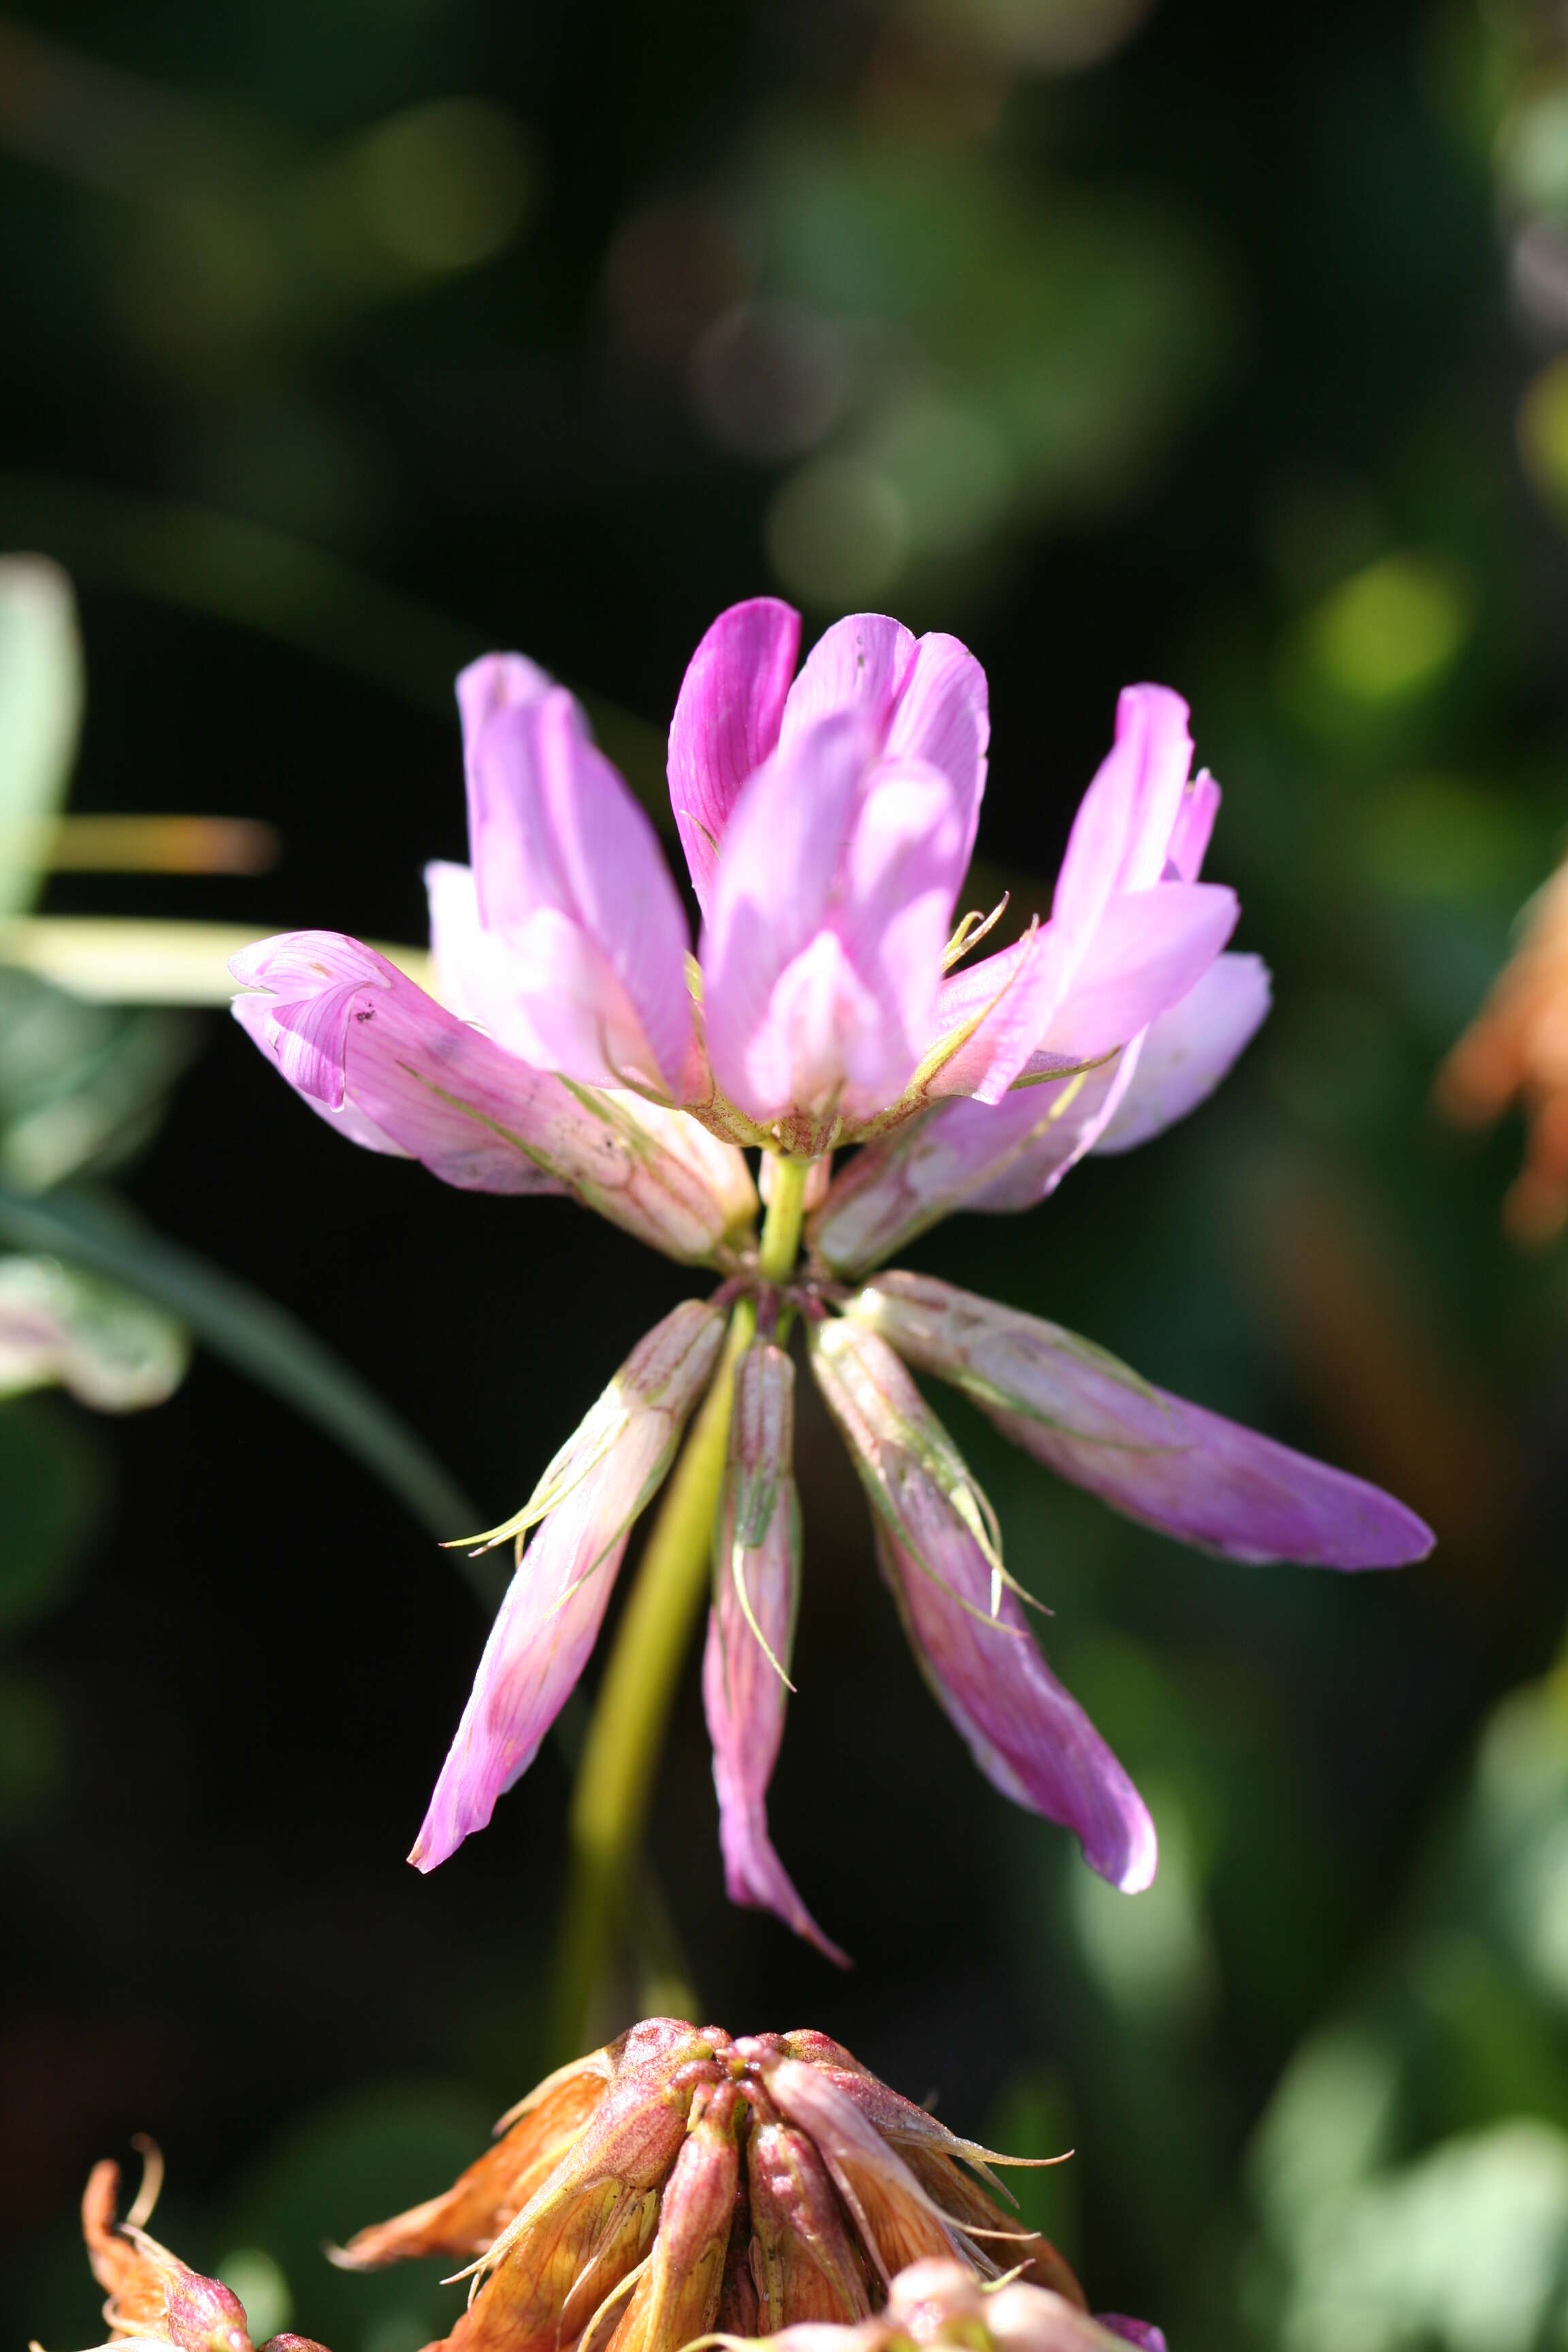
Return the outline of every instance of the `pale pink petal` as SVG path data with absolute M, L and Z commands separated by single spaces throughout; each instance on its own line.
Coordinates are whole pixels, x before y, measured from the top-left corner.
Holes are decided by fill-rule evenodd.
M 1126 1514 L 1183 1541 L 1247 1562 L 1292 1560 L 1344 1570 L 1394 1567 L 1425 1557 L 1435 1538 L 1416 1515 L 1376 1487 L 1151 1386 L 1105 1352 L 1061 1328 L 921 1276 L 895 1271 L 879 1277 L 847 1310 L 881 1334 L 910 1363 L 963 1389 L 1013 1443 Z
M 1044 1054 L 1082 1061 L 1124 1045 L 1161 1013 L 1187 994 L 1221 951 L 1238 920 L 1239 906 L 1234 892 L 1218 885 L 1168 883 L 1116 897 L 1107 905 L 1037 1045 Z
M 595 1490 L 585 1486 L 553 1512 L 530 1546 L 494 1621 L 464 1713 L 409 1859 L 424 1873 L 439 1865 L 473 1832 L 489 1823 L 496 1801 L 529 1769 L 552 1723 L 574 1687 L 595 1643 L 626 1548 L 626 1532 L 606 1545 L 600 1540 Z
M 470 752 L 486 723 L 498 711 L 508 707 L 522 707 L 541 699 L 554 688 L 555 681 L 535 663 L 518 653 L 497 653 L 479 657 L 462 671 L 455 683 L 466 752 Z M 586 719 L 578 711 L 582 732 L 588 733 Z
M 473 868 L 435 860 L 425 867 L 432 953 L 443 1003 L 464 1022 L 477 1023 L 510 1053 L 540 1070 L 551 1067 L 551 1053 L 531 1018 L 518 990 L 515 952 L 510 933 L 487 929 L 480 918 Z
M 1127 1774 L 1042 1658 L 1016 1595 L 997 1575 L 998 1560 L 978 1539 L 978 1499 L 952 1441 L 923 1401 L 899 1358 L 866 1318 L 812 1327 L 811 1367 L 872 1504 L 880 1564 L 927 1681 L 992 1783 L 1016 1801 L 1074 1830 L 1091 1867 L 1127 1892 L 1152 1882 L 1156 1853 L 1152 1823 Z
M 682 1427 L 711 1374 L 722 1343 L 723 1318 L 700 1302 L 685 1302 L 647 1335 L 593 1409 L 576 1441 L 564 1447 L 545 1475 L 562 1492 L 524 1551 L 484 1649 L 472 1691 L 409 1860 L 425 1872 L 439 1864 L 472 1832 L 489 1822 L 496 1801 L 526 1769 L 580 1675 L 597 1633 L 633 1522 L 655 1494 L 674 1455 Z
M 717 1080 L 727 1095 L 754 1118 L 771 1118 L 788 1105 L 786 1061 L 764 1037 L 773 995 L 782 975 L 823 929 L 866 764 L 868 746 L 864 726 L 852 716 L 840 715 L 805 733 L 788 751 L 783 748 L 752 782 L 734 810 L 715 881 L 700 950 L 708 1047 Z
M 1163 687 L 1141 686 L 1125 688 L 1119 698 L 1114 743 L 1079 805 L 1056 887 L 1052 919 L 1054 951 L 1065 978 L 1075 970 L 1113 896 L 1148 889 L 1161 879 L 1182 805 L 1192 754 L 1187 707 L 1181 698 Z
M 915 646 L 913 661 L 901 687 L 887 736 L 884 753 L 890 759 L 917 759 L 941 771 L 950 780 L 957 796 L 963 826 L 959 880 L 973 851 L 986 776 L 989 722 L 987 684 L 982 664 L 955 638 L 937 632 L 921 636 Z
M 1009 1210 L 1032 1206 L 1046 1197 L 1094 1143 L 1113 1113 L 1133 1065 L 1135 1048 L 1085 1073 L 1015 1088 L 996 1106 L 962 1099 L 946 1101 L 860 1151 L 833 1181 L 826 1201 L 810 1225 L 813 1247 L 827 1265 L 840 1275 L 863 1274 L 956 1209 Z
M 912 1073 L 929 1024 L 962 857 L 962 818 L 952 785 L 938 771 L 915 762 L 880 762 L 868 773 L 866 728 L 857 717 L 839 715 L 802 735 L 751 782 L 732 817 L 702 948 L 708 1043 L 715 1076 L 729 1097 L 758 1122 L 774 1121 L 796 1106 L 822 1118 L 868 1116 L 896 1097 Z
M 558 1078 L 530 1066 L 435 1003 L 384 957 L 342 935 L 307 931 L 260 942 L 232 961 L 240 984 L 267 994 L 237 1002 L 237 1013 L 253 1040 L 311 1106 L 331 1115 L 354 1140 L 416 1157 L 445 1181 L 466 1189 L 528 1192 L 564 1189 L 650 1244 L 679 1259 L 705 1263 L 737 1220 L 738 1187 L 695 1156 L 668 1150 L 643 1116 L 613 1095 L 578 1096 Z
M 1205 769 L 1194 780 L 1184 794 L 1168 847 L 1166 872 L 1171 877 L 1189 882 L 1195 881 L 1201 873 L 1221 802 L 1220 787 Z
M 715 864 L 731 809 L 743 783 L 770 757 L 777 745 L 784 703 L 798 651 L 800 620 L 794 609 L 775 598 L 761 597 L 731 607 L 711 625 L 696 650 L 683 680 L 668 738 L 668 782 L 672 810 L 700 906 L 707 910 Z
M 942 1055 L 925 1088 L 930 1099 L 968 1096 L 988 1105 L 999 1102 L 1027 1064 L 1053 1009 L 1055 980 L 1047 953 L 1047 931 L 1036 926 L 1016 943 L 956 972 L 942 982 L 929 1025 L 922 1066 Z
M 1102 1154 L 1122 1152 L 1144 1142 L 1191 1112 L 1215 1089 L 1256 1033 L 1269 1010 L 1271 988 L 1268 966 L 1256 955 L 1221 954 L 1186 996 L 1155 1019 L 1142 1038 L 1133 1078 L 1092 1149 Z
M 899 696 L 916 659 L 916 640 L 908 629 L 889 616 L 864 614 L 847 616 L 830 626 L 814 646 L 786 698 L 781 726 L 780 748 L 786 751 L 824 719 L 854 711 L 865 723 L 874 751 L 881 751 Z
M 479 917 L 486 929 L 501 935 L 517 965 L 516 1003 L 555 1067 L 583 1084 L 619 1084 L 630 1079 L 672 1090 L 681 1076 L 693 1025 L 684 963 L 689 942 L 684 915 L 651 824 L 613 767 L 583 735 L 571 697 L 556 688 L 536 701 L 503 709 L 488 719 L 469 750 L 470 842 Z

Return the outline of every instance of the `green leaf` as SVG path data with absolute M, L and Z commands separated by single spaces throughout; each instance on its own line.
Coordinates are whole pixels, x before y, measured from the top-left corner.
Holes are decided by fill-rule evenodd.
M 18 556 L 0 559 L 0 815 L 8 826 L 50 815 L 62 804 L 75 759 L 84 700 L 84 674 L 72 588 L 64 572 L 42 557 Z M 15 913 L 34 903 L 42 876 L 23 866 L 0 868 L 0 913 Z
M 168 1090 L 188 1061 L 198 1033 L 186 1016 L 83 1003 L 28 973 L 0 965 L 0 1179 L 27 1192 L 88 1171 L 102 1172 L 121 1163 L 148 1139 L 159 1120 Z

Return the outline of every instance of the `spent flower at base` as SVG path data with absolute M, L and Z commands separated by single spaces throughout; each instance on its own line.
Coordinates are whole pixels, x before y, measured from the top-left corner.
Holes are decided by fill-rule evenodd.
M 702 921 L 696 949 L 652 827 L 566 691 L 521 655 L 487 656 L 458 679 L 471 863 L 427 869 L 439 1004 L 372 949 L 326 931 L 266 940 L 237 959 L 237 1017 L 316 1112 L 363 1148 L 409 1157 L 467 1189 L 568 1193 L 669 1256 L 718 1273 L 714 1300 L 677 1309 L 635 1351 L 520 1512 L 484 1540 L 514 1539 L 518 1564 L 412 1857 L 425 1869 L 448 1856 L 529 1764 L 588 1658 L 629 1536 L 711 1382 L 733 1406 L 712 1517 L 714 1584 L 703 1675 L 728 1890 L 836 1954 L 772 1846 L 765 1803 L 784 1722 L 803 1555 L 793 1472 L 792 1323 L 805 1321 L 809 1362 L 869 1497 L 879 1560 L 923 1673 L 984 1773 L 1009 1798 L 1075 1831 L 1093 1868 L 1131 1892 L 1154 1874 L 1154 1826 L 1123 1768 L 1045 1662 L 988 1503 L 910 1373 L 951 1381 L 1034 1457 L 1135 1519 L 1230 1559 L 1367 1569 L 1423 1557 L 1431 1531 L 1390 1496 L 1169 1394 L 1060 1327 L 885 1265 L 898 1249 L 954 1210 L 1017 1213 L 1041 1202 L 1081 1159 L 1140 1146 L 1195 1108 L 1222 1079 L 1268 1013 L 1270 981 L 1256 955 L 1226 951 L 1238 912 L 1233 892 L 1201 877 L 1221 795 L 1194 760 L 1186 704 L 1164 687 L 1131 686 L 1120 697 L 1112 745 L 1078 809 L 1046 923 L 975 959 L 994 919 L 954 918 L 984 790 L 989 724 L 984 671 L 959 642 L 866 614 L 833 625 L 797 670 L 799 616 L 766 597 L 721 614 L 696 650 L 668 737 L 669 807 Z M 747 1147 L 762 1150 L 763 1237 Z
M 333 2258 L 349 2270 L 430 2256 L 468 2260 L 469 2304 L 445 2342 L 446 2352 L 536 2352 L 575 2345 L 580 2352 L 671 2352 L 714 2333 L 751 2339 L 808 2326 L 851 2329 L 882 2310 L 910 2260 L 941 2258 L 973 2285 L 1013 2273 L 1034 2280 L 1066 2309 L 1084 2312 L 1084 2296 L 1069 2267 L 1047 2241 L 1022 2228 L 992 2192 L 993 2165 L 1012 2161 L 962 2138 L 879 2082 L 829 2037 L 810 2032 L 732 2038 L 724 2030 L 654 2018 L 551 2078 L 497 2126 L 503 2136 L 444 2196 L 360 2233 Z

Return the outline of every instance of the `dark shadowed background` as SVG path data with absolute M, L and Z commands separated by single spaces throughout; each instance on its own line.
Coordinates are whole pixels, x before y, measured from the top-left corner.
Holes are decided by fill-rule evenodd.
M 542 6 L 531 0 L 41 0 L 0 17 L 0 546 L 53 555 L 78 585 L 89 693 L 72 808 L 264 818 L 287 854 L 248 879 L 56 876 L 43 908 L 424 938 L 422 862 L 463 854 L 454 669 L 490 646 L 520 646 L 593 698 L 604 738 L 649 797 L 685 660 L 721 604 L 773 589 L 823 623 L 862 605 L 963 635 L 990 675 L 994 737 L 983 857 L 1047 878 L 1128 679 L 1179 686 L 1226 796 L 1210 869 L 1243 893 L 1241 944 L 1274 966 L 1277 1011 L 1220 1097 L 1163 1140 L 1081 1170 L 1029 1218 L 955 1220 L 912 1261 L 1087 1331 L 1156 1380 L 1392 1486 L 1439 1529 L 1430 1564 L 1363 1580 L 1212 1562 L 1121 1523 L 952 1414 L 1047 1622 L 1047 1648 L 1148 1792 L 1164 1851 L 1155 1891 L 1121 1899 L 984 1784 L 921 1685 L 876 1575 L 855 1480 L 803 1391 L 806 1585 L 774 1828 L 808 1904 L 858 1962 L 847 1977 L 723 1897 L 694 1658 L 661 1774 L 652 1853 L 707 2011 L 734 2031 L 816 2024 L 960 2128 L 1074 2161 L 1025 2189 L 1107 2305 L 1161 2317 L 1177 2352 L 1523 2352 L 1568 2343 L 1568 1700 L 1547 1680 L 1563 1618 L 1568 1282 L 1561 1252 L 1520 1255 L 1498 1229 L 1520 1138 L 1457 1139 L 1429 1108 L 1431 1073 L 1506 954 L 1511 917 L 1555 861 L 1568 804 L 1568 68 L 1557 11 L 1525 0 L 1333 0 L 1286 12 L 1208 0 L 891 0 Z M 317 2248 L 445 2181 L 540 2069 L 567 1780 L 553 1751 L 428 1881 L 403 1865 L 482 1642 L 483 1617 L 450 1560 L 360 1465 L 202 1350 L 171 1402 L 117 1421 L 43 1393 L 0 1411 L 0 1827 L 7 1895 L 0 2034 L 0 2324 L 64 2352 L 101 2336 L 73 2213 L 90 2161 L 150 2130 L 171 2166 L 159 2233 L 246 2294 L 258 2336 L 289 2322 L 344 2352 L 416 2352 L 459 2307 L 431 2278 L 344 2279 Z M 286 1304 L 412 1423 L 489 1522 L 513 1508 L 637 1336 L 694 1282 L 568 1204 L 471 1198 L 331 1137 L 217 1013 L 190 1014 L 191 1060 L 119 1188 L 148 1223 Z

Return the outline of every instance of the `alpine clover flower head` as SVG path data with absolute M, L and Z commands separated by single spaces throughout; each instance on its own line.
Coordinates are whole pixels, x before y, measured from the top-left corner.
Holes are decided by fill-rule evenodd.
M 731 1897 L 771 1910 L 835 1957 L 769 1842 L 764 1800 L 783 1732 L 802 1550 L 792 1466 L 792 1320 L 870 1499 L 879 1563 L 928 1680 L 985 1774 L 1009 1798 L 1075 1830 L 1093 1867 L 1126 1890 L 1147 1885 L 1156 1866 L 1154 1828 L 1128 1776 L 1041 1656 L 988 1504 L 909 1369 L 956 1384 L 1026 1451 L 1137 1520 L 1235 1559 L 1384 1568 L 1424 1556 L 1431 1531 L 1380 1491 L 1167 1394 L 1071 1332 L 922 1276 L 879 1268 L 950 1211 L 1020 1212 L 1043 1201 L 1086 1154 L 1131 1150 L 1189 1112 L 1215 1087 L 1268 1012 L 1269 979 L 1258 957 L 1224 951 L 1238 913 L 1232 891 L 1199 879 L 1220 796 L 1206 772 L 1194 778 L 1186 705 L 1163 687 L 1131 687 L 1120 698 L 1113 744 L 1077 812 L 1047 923 L 970 964 L 988 921 L 953 917 L 979 815 L 989 731 L 984 672 L 956 640 L 862 614 L 835 624 L 795 675 L 798 616 L 766 598 L 721 614 L 692 657 L 669 731 L 669 803 L 703 922 L 697 954 L 650 823 L 600 751 L 574 699 L 520 655 L 489 656 L 459 678 L 472 865 L 427 869 L 441 1005 L 362 943 L 321 931 L 266 940 L 237 959 L 237 1017 L 316 1112 L 365 1148 L 413 1157 L 455 1185 L 513 1192 L 567 1192 L 670 1256 L 718 1271 L 714 1299 L 677 1308 L 633 1352 L 521 1510 L 483 1541 L 514 1540 L 518 1566 L 411 1858 L 426 1870 L 448 1856 L 531 1761 L 593 1647 L 633 1521 L 656 1493 L 703 1391 L 717 1379 L 732 1397 L 703 1681 Z M 761 1147 L 770 1222 L 758 1246 L 758 1195 L 742 1148 Z M 833 1152 L 861 1147 L 829 1181 Z
M 653 2018 L 544 2082 L 498 2125 L 498 2141 L 443 2196 L 361 2232 L 332 2258 L 350 2270 L 437 2255 L 466 2264 L 470 2301 L 446 2343 L 446 2352 L 534 2352 L 543 2345 L 585 2352 L 669 2352 L 714 2334 L 742 2340 L 809 2329 L 797 2352 L 874 2352 L 919 2326 L 914 2341 L 974 2341 L 941 2332 L 973 2319 L 983 2282 L 1024 2280 L 1058 2332 L 1029 2331 L 1030 2305 L 986 2304 L 999 2352 L 1090 2352 L 1137 2324 L 1089 2321 L 1079 2284 L 1056 2249 L 1009 2216 L 992 2166 L 1013 2161 L 960 2137 L 878 2080 L 838 2044 L 815 2031 L 732 2038 L 721 2028 Z M 1157 2330 L 1130 2339 L 1163 2347 Z
M 146 2168 L 141 2191 L 124 2220 L 118 2219 L 119 2168 L 110 2159 L 96 2165 L 89 2178 L 81 2206 L 83 2235 L 94 2277 L 108 2293 L 103 2313 L 111 2343 L 126 2342 L 174 2347 L 174 2352 L 253 2352 L 247 2315 L 239 2298 L 220 2281 L 199 2274 L 147 2233 L 144 2225 L 155 2203 L 163 2175 L 161 2157 L 152 2143 L 142 2142 Z M 262 2352 L 322 2352 L 310 2338 L 281 2333 L 270 2338 Z

